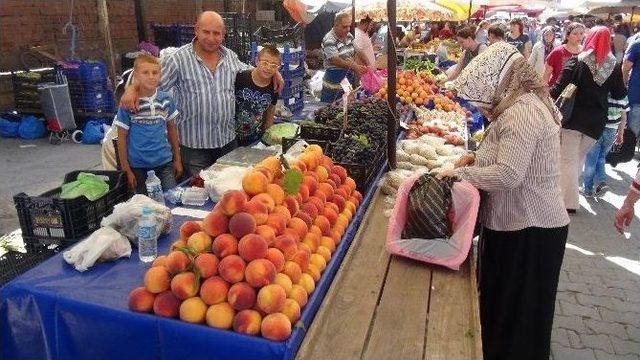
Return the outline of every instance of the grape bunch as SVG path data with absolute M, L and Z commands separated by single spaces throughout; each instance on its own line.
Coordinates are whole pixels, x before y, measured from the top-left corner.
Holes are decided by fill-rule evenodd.
M 377 153 L 375 145 L 368 144 L 353 137 L 344 137 L 331 144 L 329 156 L 335 161 L 341 163 L 345 163 L 362 164 L 372 166 L 374 162 Z

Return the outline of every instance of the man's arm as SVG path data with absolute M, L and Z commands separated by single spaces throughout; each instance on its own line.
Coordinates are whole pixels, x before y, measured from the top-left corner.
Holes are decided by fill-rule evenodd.
M 172 149 L 174 171 L 176 179 L 181 179 L 183 172 L 183 168 L 180 151 L 178 134 L 175 119 L 173 119 L 167 122 L 167 137 Z
M 265 130 L 270 127 L 273 123 L 275 114 L 275 107 L 272 103 L 264 113 L 263 116 L 263 129 Z
M 359 74 L 361 74 L 365 73 L 367 69 L 366 66 L 360 65 L 356 63 L 353 61 L 347 61 L 337 56 L 334 57 L 330 58 L 329 62 L 333 65 L 344 69 L 351 70 Z

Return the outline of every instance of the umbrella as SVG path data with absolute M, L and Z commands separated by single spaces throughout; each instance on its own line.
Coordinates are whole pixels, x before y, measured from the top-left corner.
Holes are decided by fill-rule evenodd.
M 427 0 L 398 0 L 396 7 L 397 21 L 421 21 L 428 20 L 433 21 L 448 20 L 455 21 L 455 15 L 453 11 L 447 8 Z M 356 0 L 355 20 L 367 17 L 367 16 L 376 21 L 387 20 L 387 0 L 382 0 L 366 1 Z M 351 13 L 352 9 L 349 7 L 342 11 Z
M 629 5 L 603 6 L 594 8 L 589 11 L 588 14 L 601 15 L 613 14 L 624 13 L 633 13 L 639 9 L 640 9 L 640 3 L 635 6 Z

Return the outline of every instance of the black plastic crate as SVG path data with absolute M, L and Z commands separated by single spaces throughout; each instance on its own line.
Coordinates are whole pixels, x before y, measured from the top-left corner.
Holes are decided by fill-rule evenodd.
M 339 165 L 345 168 L 349 177 L 351 177 L 355 181 L 357 190 L 364 193 L 380 168 L 383 164 L 386 157 L 386 148 L 383 147 L 377 150 L 377 154 L 372 164 L 360 164 L 339 162 L 334 160 L 334 165 Z M 332 154 L 331 149 L 331 144 L 329 144 L 327 153 L 331 158 Z
M 300 124 L 300 137 L 304 139 L 309 139 L 329 141 L 337 141 L 341 136 L 341 129 L 339 128 L 318 125 L 304 124 Z
M 56 254 L 54 251 L 43 251 L 22 253 L 20 252 L 11 251 L 0 256 L 0 287 L 23 273 L 36 266 L 45 260 Z
M 56 245 L 64 247 L 69 245 L 99 228 L 102 218 L 109 215 L 113 210 L 114 205 L 127 200 L 131 195 L 126 182 L 125 173 L 117 171 L 101 171 L 87 170 L 68 173 L 65 177 L 64 183 L 75 181 L 79 173 L 84 172 L 104 176 L 109 185 L 109 192 L 93 202 L 83 196 L 73 199 L 60 199 L 59 195 L 61 191 L 60 187 L 33 197 L 21 193 L 14 196 L 14 202 L 18 215 L 26 248 L 30 251 L 41 250 L 43 246 Z
M 320 146 L 323 150 L 325 153 L 329 142 L 322 140 L 310 139 L 306 139 L 298 137 L 294 138 L 284 138 L 283 136 L 282 141 L 282 152 L 284 153 L 288 151 L 295 143 L 301 140 L 305 141 L 309 144 L 315 144 Z

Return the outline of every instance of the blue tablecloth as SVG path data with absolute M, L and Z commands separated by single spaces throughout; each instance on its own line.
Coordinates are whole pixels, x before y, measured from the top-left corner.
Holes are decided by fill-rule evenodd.
M 5 285 L 0 294 L 0 359 L 111 359 L 190 359 L 293 359 L 305 335 L 306 330 L 313 319 L 355 235 L 374 192 L 376 184 L 386 169 L 386 163 L 377 175 L 333 256 L 303 311 L 300 324 L 294 327 L 292 335 L 287 341 L 277 342 L 165 318 L 132 312 L 128 308 L 128 294 L 134 288 L 142 285 L 144 272 L 148 266 L 139 261 L 137 251 L 133 251 L 131 258 L 97 265 L 81 274 L 64 262 L 60 253 Z M 187 219 L 174 216 L 175 225 L 171 234 L 159 239 L 159 253 L 166 253 L 172 241 L 178 238 L 178 225 Z

